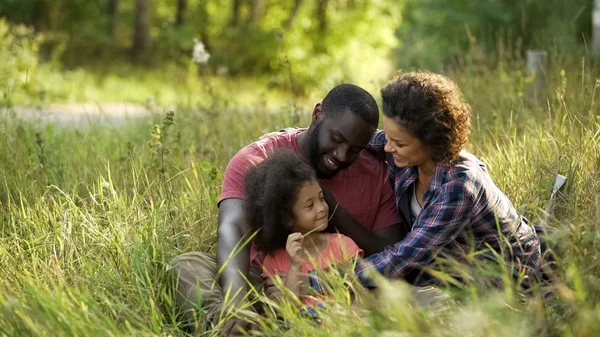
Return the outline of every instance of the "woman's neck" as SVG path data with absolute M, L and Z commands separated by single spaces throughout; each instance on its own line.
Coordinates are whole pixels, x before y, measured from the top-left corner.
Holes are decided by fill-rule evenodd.
M 418 177 L 417 180 L 421 186 L 428 188 L 430 184 L 434 174 L 436 166 L 435 162 L 431 160 L 429 160 L 417 166 L 418 173 Z

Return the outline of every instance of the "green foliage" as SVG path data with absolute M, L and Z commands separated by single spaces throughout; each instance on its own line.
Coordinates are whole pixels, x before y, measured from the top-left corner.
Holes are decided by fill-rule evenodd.
M 508 58 L 518 59 L 522 57 L 525 49 L 548 48 L 553 45 L 567 52 L 583 45 L 581 41 L 584 37 L 589 43 L 590 39 L 591 14 L 593 6 L 593 0 L 576 0 L 572 1 L 552 0 L 530 0 L 526 1 L 506 0 L 457 1 L 451 0 L 427 0 L 423 1 L 408 1 L 403 12 L 404 20 L 397 33 L 402 44 L 397 53 L 397 64 L 401 67 L 410 67 L 439 69 L 448 65 L 455 65 L 463 59 L 462 55 L 469 52 L 478 58 L 487 57 L 489 65 Z
M 0 333 L 9 336 L 54 335 L 187 336 L 178 329 L 167 270 L 168 262 L 179 253 L 198 250 L 214 252 L 216 237 L 216 204 L 226 163 L 240 148 L 267 132 L 291 125 L 308 125 L 311 116 L 303 114 L 294 122 L 294 108 L 272 115 L 253 108 L 235 109 L 215 96 L 212 106 L 182 105 L 172 113 L 161 110 L 151 118 L 115 128 L 93 123 L 83 130 L 16 119 L 9 111 L 0 120 L 0 266 Z M 452 298 L 444 307 L 429 311 L 415 307 L 410 292 L 402 283 L 384 283 L 380 298 L 356 288 L 354 304 L 340 277 L 330 276 L 336 305 L 323 315 L 323 325 L 317 326 L 298 315 L 292 299 L 281 304 L 271 303 L 266 318 L 258 320 L 265 336 L 281 336 L 275 317 L 284 318 L 291 325 L 290 336 L 483 336 L 565 336 L 595 336 L 600 332 L 597 304 L 600 249 L 593 196 L 600 191 L 600 118 L 596 110 L 599 86 L 594 73 L 567 62 L 553 61 L 548 73 L 549 82 L 542 105 L 528 99 L 529 80 L 508 61 L 501 67 L 487 68 L 477 67 L 447 74 L 459 83 L 474 110 L 474 133 L 468 149 L 485 161 L 496 183 L 534 223 L 549 196 L 556 173 L 568 176 L 567 187 L 559 197 L 551 238 L 560 249 L 558 275 L 552 286 L 525 291 L 511 286 L 500 292 L 486 288 L 487 278 L 504 276 L 503 271 L 475 265 L 472 269 L 449 262 L 439 273 L 460 272 L 468 285 L 447 291 Z
M 38 56 L 39 46 L 34 35 L 33 30 L 23 25 L 8 25 L 4 19 L 0 19 L 0 57 L 3 61 L 0 64 L 0 92 L 4 94 L 0 99 L 0 106 L 11 105 L 13 99 L 21 99 L 24 97 L 33 97 L 38 98 L 43 101 L 45 93 L 43 88 L 40 83 L 40 77 L 37 73 L 39 69 L 38 60 Z
M 265 2 L 265 8 L 254 22 L 250 22 L 250 4 L 242 1 L 237 24 L 233 24 L 231 10 L 234 1 L 212 1 L 189 2 L 183 26 L 174 26 L 176 6 L 174 1 L 153 0 L 151 36 L 154 45 L 145 57 L 153 67 L 172 63 L 185 70 L 189 66 L 194 38 L 202 39 L 212 57 L 209 61 L 209 74 L 226 69 L 230 75 L 264 77 L 274 86 L 302 93 L 315 87 L 327 87 L 336 82 L 379 80 L 388 76 L 391 70 L 390 51 L 398 44 L 393 32 L 399 23 L 400 5 L 383 0 L 360 0 L 348 2 L 324 1 L 325 7 L 317 8 L 317 2 L 303 1 L 291 25 L 286 24 L 291 17 L 294 1 Z M 115 59 L 130 62 L 126 52 L 132 45 L 135 6 L 133 1 L 119 0 L 118 14 L 113 18 L 107 15 L 107 1 L 62 0 L 58 1 L 29 0 L 23 2 L 9 1 L 0 5 L 0 15 L 5 15 L 8 20 L 32 25 L 40 35 L 42 57 L 46 59 L 48 52 L 60 53 L 62 62 L 69 68 L 98 64 L 113 63 Z M 111 24 L 116 28 L 112 34 Z

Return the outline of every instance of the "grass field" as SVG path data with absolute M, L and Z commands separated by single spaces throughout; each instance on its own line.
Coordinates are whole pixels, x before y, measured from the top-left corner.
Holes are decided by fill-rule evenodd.
M 307 126 L 310 116 L 298 112 L 292 104 L 281 104 L 280 114 L 263 114 L 261 105 L 232 108 L 231 103 L 217 97 L 208 104 L 181 104 L 171 120 L 165 111 L 157 111 L 154 119 L 113 129 L 97 124 L 83 130 L 39 125 L 33 121 L 21 121 L 1 102 L 0 194 L 0 335 L 10 336 L 185 336 L 176 323 L 166 267 L 171 258 L 182 252 L 197 250 L 214 252 L 216 241 L 216 204 L 226 163 L 238 150 L 267 132 L 291 125 Z M 537 221 L 548 198 L 557 174 L 564 174 L 569 180 L 558 201 L 551 238 L 559 247 L 558 276 L 549 289 L 535 289 L 526 294 L 513 287 L 500 291 L 484 290 L 485 269 L 465 270 L 469 285 L 449 291 L 453 300 L 447 307 L 433 312 L 412 307 L 402 283 L 384 284 L 385 298 L 375 303 L 371 295 L 359 293 L 363 306 L 348 305 L 346 290 L 336 291 L 339 307 L 327 313 L 320 328 L 295 316 L 290 305 L 280 305 L 277 311 L 292 321 L 291 336 L 600 336 L 600 274 L 599 205 L 595 204 L 595 196 L 600 193 L 600 115 L 597 104 L 600 82 L 585 60 L 573 62 L 555 60 L 548 74 L 548 88 L 536 103 L 528 99 L 527 87 L 529 80 L 516 70 L 518 65 L 490 68 L 467 68 L 449 75 L 458 82 L 473 108 L 473 134 L 468 148 L 486 163 L 496 183 L 529 219 Z M 281 335 L 272 318 L 262 322 L 265 336 Z M 552 289 L 553 296 L 541 296 Z

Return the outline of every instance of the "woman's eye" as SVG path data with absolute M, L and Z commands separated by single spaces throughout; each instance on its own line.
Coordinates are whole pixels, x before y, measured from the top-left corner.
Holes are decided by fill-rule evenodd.
M 395 146 L 398 147 L 403 147 L 406 145 L 399 143 L 395 143 Z
M 313 207 L 313 203 L 312 203 L 306 206 L 308 207 L 305 208 L 311 209 Z
M 334 135 L 332 135 L 332 140 L 337 143 L 342 143 L 342 139 L 338 136 Z

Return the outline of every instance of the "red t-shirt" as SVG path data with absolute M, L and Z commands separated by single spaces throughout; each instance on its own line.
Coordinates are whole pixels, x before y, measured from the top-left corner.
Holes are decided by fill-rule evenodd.
M 319 256 L 312 257 L 304 262 L 301 272 L 306 275 L 310 270 L 319 269 L 324 269 L 333 265 L 349 261 L 357 257 L 363 257 L 363 252 L 356 244 L 353 240 L 348 237 L 341 234 L 337 234 L 327 233 L 327 244 Z M 261 276 L 264 278 L 275 276 L 279 272 L 289 272 L 291 262 L 288 254 L 285 249 L 279 249 L 275 253 L 265 256 L 263 264 L 263 272 Z M 302 300 L 305 305 L 314 306 L 318 305 L 321 301 L 312 297 L 304 297 Z
M 341 207 L 351 215 L 369 231 L 376 231 L 400 223 L 400 217 L 396 209 L 395 198 L 387 176 L 387 163 L 363 150 L 356 161 L 348 168 L 339 172 L 331 179 L 322 181 L 334 196 Z M 250 165 L 257 165 L 277 149 L 292 149 L 301 156 L 297 143 L 297 135 L 305 129 L 287 131 L 273 136 L 262 139 L 243 148 L 231 159 L 225 171 L 221 195 L 218 202 L 231 198 L 245 199 L 245 186 L 244 181 L 245 175 Z M 252 246 L 250 255 L 252 267 L 260 267 L 264 259 L 264 255 Z
M 327 238 L 327 242 L 325 247 L 319 256 L 312 257 L 304 262 L 301 272 L 305 273 L 318 268 L 324 269 L 338 263 L 349 261 L 356 257 L 363 257 L 363 250 L 359 248 L 353 240 L 346 236 L 338 233 L 325 233 Z M 290 268 L 290 259 L 286 249 L 278 249 L 275 253 L 265 256 L 262 266 L 263 272 L 261 276 L 265 278 L 276 275 L 278 271 L 283 272 L 288 272 Z

